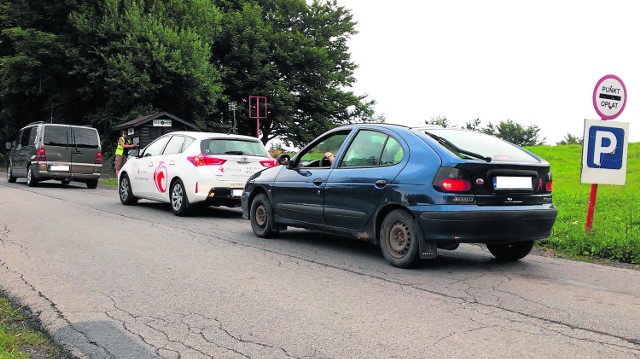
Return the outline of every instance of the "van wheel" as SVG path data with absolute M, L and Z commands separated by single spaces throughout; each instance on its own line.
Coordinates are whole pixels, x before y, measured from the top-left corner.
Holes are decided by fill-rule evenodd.
M 27 172 L 27 176 L 26 178 L 27 184 L 29 187 L 33 187 L 37 185 L 37 181 L 33 172 L 33 165 L 29 165 Z
M 498 259 L 509 261 L 515 261 L 523 258 L 529 254 L 533 247 L 534 243 L 533 241 L 526 241 L 524 242 L 520 242 L 508 244 L 487 244 L 487 249 Z
M 87 188 L 92 189 L 93 189 L 97 188 L 98 182 L 98 180 L 88 180 L 86 183 Z
M 173 184 L 170 191 L 170 201 L 172 210 L 175 215 L 180 216 L 185 216 L 188 214 L 190 207 L 188 199 L 183 182 L 178 179 Z
M 120 180 L 119 190 L 119 194 L 120 200 L 122 204 L 127 205 L 135 204 L 138 202 L 138 198 L 133 195 L 130 181 L 127 175 L 123 174 Z
M 10 183 L 15 183 L 16 181 L 16 177 L 13 176 L 12 168 L 11 164 L 8 164 L 7 169 L 7 181 Z
M 401 210 L 392 210 L 384 219 L 381 226 L 379 241 L 382 253 L 385 258 L 391 265 L 401 268 L 409 268 L 417 261 L 419 252 L 419 239 L 422 234 L 420 229 L 414 218 L 408 212 Z
M 273 212 L 270 201 L 266 194 L 262 193 L 255 197 L 251 205 L 250 216 L 250 222 L 255 235 L 262 238 L 268 238 L 278 233 L 279 231 L 273 229 Z

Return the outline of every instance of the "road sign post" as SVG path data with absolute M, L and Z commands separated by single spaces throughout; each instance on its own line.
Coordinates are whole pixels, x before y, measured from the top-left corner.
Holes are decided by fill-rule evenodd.
M 614 119 L 619 116 L 626 106 L 627 95 L 625 85 L 619 77 L 610 74 L 603 77 L 597 82 L 593 92 L 593 104 L 596 111 L 603 121 Z M 592 230 L 593 218 L 595 212 L 595 208 L 597 193 L 597 183 L 592 182 L 589 200 L 587 217 L 586 221 L 585 230 L 588 234 Z M 602 142 L 596 143 L 603 139 L 596 136 L 594 146 L 603 146 Z M 585 137 L 583 137 L 583 146 L 589 145 L 587 135 L 585 130 Z
M 256 134 L 257 138 L 260 138 L 260 118 L 267 118 L 267 100 L 265 96 L 249 96 L 249 118 L 256 118 Z

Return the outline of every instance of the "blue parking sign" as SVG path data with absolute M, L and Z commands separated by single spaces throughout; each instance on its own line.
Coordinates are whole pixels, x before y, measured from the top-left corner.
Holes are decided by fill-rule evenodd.
M 626 171 L 629 125 L 628 123 L 612 121 L 590 120 L 585 120 L 584 140 L 583 145 L 581 183 L 625 185 L 626 181 Z
M 589 128 L 589 136 L 587 154 L 587 166 L 591 168 L 616 169 L 621 169 L 623 164 L 624 152 L 624 144 L 625 132 L 623 128 L 616 128 L 600 126 L 593 126 Z

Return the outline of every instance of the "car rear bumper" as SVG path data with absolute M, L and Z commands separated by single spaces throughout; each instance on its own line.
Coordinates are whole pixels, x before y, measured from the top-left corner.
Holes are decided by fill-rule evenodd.
M 84 181 L 98 180 L 101 175 L 99 172 L 102 166 L 100 165 L 95 165 L 92 169 L 95 173 L 85 173 L 77 172 L 73 171 L 71 166 L 67 166 L 70 170 L 63 170 L 59 171 L 51 170 L 51 167 L 45 162 L 39 162 L 34 168 L 33 174 L 36 179 L 40 181 L 47 180 L 62 180 L 66 179 L 83 182 Z
M 200 202 L 204 202 L 208 205 L 234 207 L 241 205 L 241 196 L 242 188 L 216 187 L 215 188 L 211 188 L 206 191 L 199 191 L 196 193 L 190 193 L 189 198 L 192 203 Z
M 551 234 L 552 228 L 557 216 L 557 209 L 551 204 L 528 206 L 490 208 L 475 206 L 442 206 L 425 211 L 418 212 L 417 217 L 426 241 L 493 243 L 508 243 L 546 238 Z

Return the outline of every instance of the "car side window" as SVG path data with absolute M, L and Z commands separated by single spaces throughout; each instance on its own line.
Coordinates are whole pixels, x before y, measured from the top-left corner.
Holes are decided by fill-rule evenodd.
M 167 145 L 163 153 L 165 155 L 169 155 L 178 154 L 182 152 L 185 139 L 185 137 L 181 136 L 172 136 Z
M 383 133 L 375 131 L 363 130 L 359 132 L 351 143 L 340 165 L 341 168 L 354 167 L 371 167 L 379 165 L 382 152 L 389 136 Z
M 323 155 L 328 151 L 337 156 L 339 150 L 348 135 L 351 131 L 341 131 L 330 136 L 325 138 L 310 148 L 306 149 L 304 153 L 299 157 L 297 165 L 300 167 L 329 167 L 333 164 Z
M 31 127 L 24 129 L 21 133 L 20 142 L 20 146 L 27 146 L 34 145 L 37 134 L 37 131 L 38 127 Z
M 385 145 L 380 161 L 380 166 L 394 165 L 399 163 L 403 160 L 404 156 L 404 151 L 401 145 L 397 140 L 392 137 L 389 137 Z
M 170 140 L 171 136 L 164 136 L 157 139 L 146 147 L 144 151 L 143 157 L 154 156 L 161 155 L 168 141 Z

